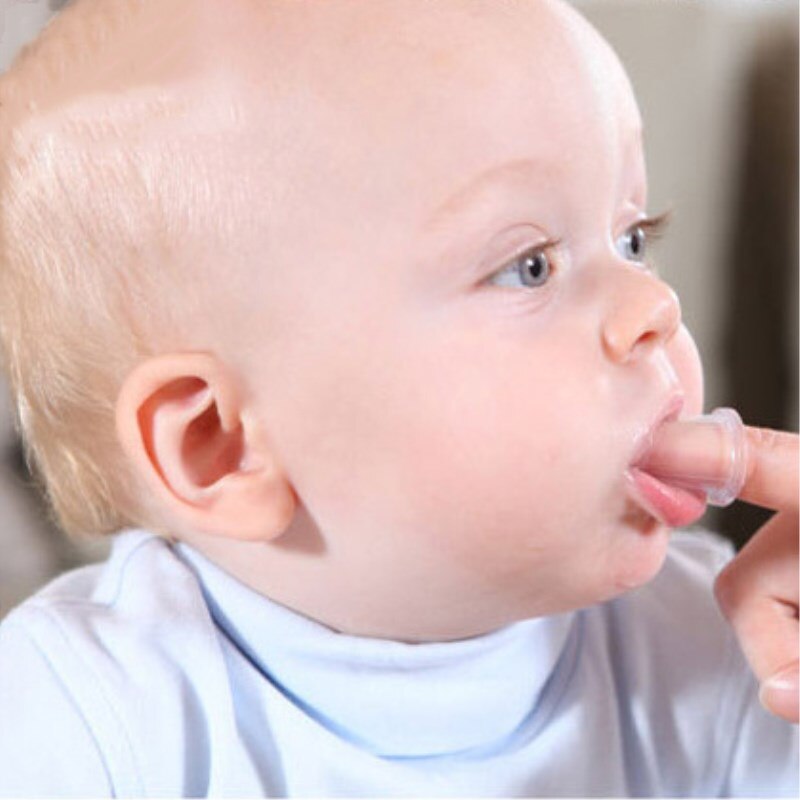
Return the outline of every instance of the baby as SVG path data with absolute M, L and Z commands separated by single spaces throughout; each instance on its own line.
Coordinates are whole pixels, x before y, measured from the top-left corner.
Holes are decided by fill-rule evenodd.
M 0 795 L 267 796 L 797 795 L 797 728 L 762 709 L 755 680 L 710 590 L 731 551 L 708 533 L 679 534 L 645 510 L 624 479 L 643 433 L 669 414 L 686 418 L 703 413 L 702 365 L 673 290 L 660 279 L 646 248 L 663 221 L 647 216 L 641 118 L 624 70 L 608 45 L 572 7 L 552 0 L 75 0 L 20 55 L 0 84 L 0 314 L 5 361 L 27 444 L 61 528 L 74 535 L 116 534 L 109 561 L 61 576 L 11 613 L 0 628 Z

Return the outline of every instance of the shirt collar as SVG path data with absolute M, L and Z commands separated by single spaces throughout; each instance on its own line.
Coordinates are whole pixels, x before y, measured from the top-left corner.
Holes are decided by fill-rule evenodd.
M 209 609 L 217 625 L 262 674 L 291 701 L 331 731 L 373 753 L 385 757 L 414 757 L 449 754 L 486 747 L 511 735 L 536 709 L 541 693 L 565 645 L 574 613 L 521 621 L 477 637 L 457 641 L 415 644 L 342 634 L 250 589 L 183 542 L 173 547 L 199 578 Z

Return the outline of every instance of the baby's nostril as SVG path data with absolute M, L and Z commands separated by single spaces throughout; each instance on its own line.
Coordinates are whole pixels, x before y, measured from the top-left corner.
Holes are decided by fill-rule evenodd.
M 638 343 L 643 344 L 641 343 L 649 344 L 653 342 L 658 339 L 658 334 L 654 331 L 651 330 L 644 333 L 640 336 Z

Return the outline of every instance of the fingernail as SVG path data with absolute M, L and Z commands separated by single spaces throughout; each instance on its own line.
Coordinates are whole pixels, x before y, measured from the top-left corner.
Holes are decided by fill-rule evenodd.
M 760 702 L 769 710 L 775 711 L 779 709 L 794 709 L 799 703 L 798 668 L 796 664 L 768 678 L 762 683 L 759 693 Z

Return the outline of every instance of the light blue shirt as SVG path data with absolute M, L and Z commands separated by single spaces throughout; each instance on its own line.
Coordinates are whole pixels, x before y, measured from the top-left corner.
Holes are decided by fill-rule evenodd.
M 757 701 L 757 688 L 730 629 L 717 610 L 711 591 L 713 577 L 732 553 L 728 546 L 709 534 L 677 532 L 663 569 L 650 584 L 605 604 L 562 615 L 519 622 L 483 636 L 457 642 L 414 644 L 342 635 L 252 591 L 184 545 L 171 545 L 144 530 L 128 530 L 117 536 L 109 561 L 62 575 L 12 612 L 0 626 L 0 796 L 171 796 L 798 796 L 798 729 L 764 712 Z

